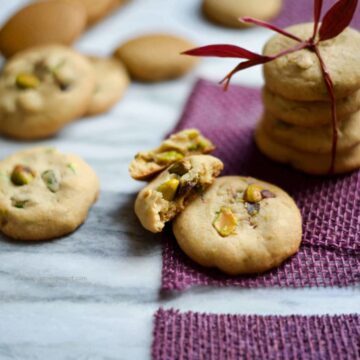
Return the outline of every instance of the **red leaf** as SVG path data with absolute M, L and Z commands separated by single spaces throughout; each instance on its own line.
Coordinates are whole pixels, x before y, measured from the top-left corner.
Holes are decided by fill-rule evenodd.
M 266 57 L 255 53 L 240 47 L 233 45 L 219 44 L 214 45 L 210 45 L 189 50 L 182 53 L 183 54 L 195 56 L 208 56 L 228 58 L 240 58 L 244 59 L 253 60 L 258 59 L 258 60 L 266 58 Z
M 340 0 L 331 7 L 325 15 L 323 19 L 322 24 L 319 31 L 319 41 L 324 41 L 335 37 L 341 33 L 350 23 L 352 19 L 356 9 L 359 0 Z
M 302 41 L 302 39 L 272 24 L 261 20 L 250 17 L 244 17 L 239 19 L 241 22 L 254 24 L 274 31 L 279 33 L 294 40 L 300 42 Z
M 320 20 L 321 12 L 323 4 L 323 0 L 314 0 L 314 30 L 312 39 L 314 40 L 316 36 L 317 33 Z

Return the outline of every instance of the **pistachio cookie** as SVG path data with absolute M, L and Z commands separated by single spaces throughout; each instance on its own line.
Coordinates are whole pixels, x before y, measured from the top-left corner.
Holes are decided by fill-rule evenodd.
M 289 124 L 272 116 L 272 115 L 268 113 L 264 115 L 263 114 L 262 125 L 271 138 L 284 145 L 299 151 L 308 152 L 316 154 L 331 154 L 333 143 L 332 129 L 330 126 L 326 125 L 318 127 L 308 128 Z M 360 144 L 360 112 L 356 112 L 340 123 L 339 127 L 337 149 L 339 153 L 348 151 L 359 144 Z
M 304 127 L 313 127 L 325 125 L 330 125 L 332 116 L 331 111 L 331 104 L 327 101 L 318 101 L 310 102 L 291 100 L 282 97 L 272 92 L 265 87 L 263 90 L 263 100 L 266 110 L 276 117 L 281 119 L 288 123 Z M 360 89 L 344 98 L 338 99 L 336 103 L 337 116 L 339 121 L 360 110 Z
M 289 99 L 300 101 L 329 101 L 329 96 L 319 63 L 316 54 L 307 49 L 303 49 L 269 62 L 264 65 L 264 71 L 266 86 L 273 92 Z M 334 84 L 334 93 L 337 100 L 351 95 L 360 88 L 360 68 L 358 65 L 360 62 L 360 33 L 354 29 L 348 28 L 335 38 L 321 42 L 317 45 Z M 279 53 L 296 45 L 296 41 L 279 34 L 271 38 L 264 48 L 264 55 L 270 56 Z M 313 23 L 294 25 L 286 29 L 291 33 L 305 40 L 311 37 L 313 30 Z
M 239 18 L 247 16 L 256 18 L 262 20 L 269 20 L 277 16 L 281 9 L 283 1 L 281 0 L 203 0 L 202 10 L 204 14 L 209 20 L 228 27 L 243 27 L 250 26 L 239 21 Z
M 5 57 L 11 57 L 16 53 L 32 47 L 48 44 L 55 44 L 71 45 L 81 34 L 85 30 L 87 16 L 85 8 L 77 1 L 59 0 L 54 1 L 41 1 L 29 4 L 21 9 L 7 21 L 0 31 L 0 50 Z
M 168 139 L 164 140 L 158 148 L 145 152 L 139 152 L 129 166 L 130 175 L 137 180 L 149 180 L 157 174 L 173 163 L 182 159 L 186 156 L 201 154 L 206 154 L 212 152 L 215 148 L 211 141 L 202 136 L 200 132 L 196 129 L 187 129 L 171 135 Z
M 94 115 L 108 111 L 111 107 L 115 105 L 118 100 L 122 98 L 129 84 L 129 78 L 125 68 L 118 60 L 107 58 L 89 57 L 94 69 L 96 78 L 96 85 L 87 111 L 87 115 Z
M 185 74 L 191 70 L 198 61 L 195 57 L 181 55 L 182 52 L 194 47 L 194 44 L 187 40 L 176 36 L 165 34 L 149 34 L 130 40 L 121 46 L 115 51 L 114 56 L 121 60 L 125 65 L 131 77 L 137 80 L 147 82 L 157 82 L 177 78 Z
M 329 174 L 329 170 L 331 162 L 331 153 L 326 154 L 306 152 L 294 149 L 288 145 L 284 145 L 278 142 L 269 135 L 262 124 L 257 129 L 255 135 L 255 140 L 260 150 L 272 160 L 291 165 L 295 168 L 304 172 L 315 175 L 324 175 Z M 360 166 L 360 143 L 347 150 L 337 153 L 334 170 L 334 174 L 346 173 L 358 169 Z
M 139 193 L 135 202 L 135 212 L 144 228 L 154 233 L 161 232 L 167 222 L 173 219 L 176 215 L 182 211 L 185 207 L 197 194 L 201 194 L 208 186 L 212 184 L 223 168 L 223 163 L 218 159 L 209 155 L 195 155 L 186 158 L 175 163 L 159 175 L 142 190 Z
M 173 230 L 177 241 L 182 250 L 194 261 L 205 267 L 215 267 L 228 274 L 234 275 L 259 273 L 267 271 L 278 266 L 285 260 L 297 252 L 301 243 L 302 233 L 302 222 L 300 212 L 292 198 L 286 192 L 275 186 L 257 179 L 235 176 L 219 177 L 211 187 L 187 206 L 185 210 L 176 218 L 173 224 Z
M 95 86 L 95 75 L 91 65 L 87 59 L 69 48 L 57 45 L 33 48 L 17 54 L 6 64 L 0 76 L 0 132 L 7 136 L 19 139 L 38 139 L 52 136 L 68 123 L 78 117 L 82 116 L 88 108 Z
M 35 148 L 17 153 L 0 162 L 0 231 L 11 238 L 24 241 L 36 241 L 47 240 L 63 236 L 72 232 L 84 222 L 90 208 L 97 198 L 99 191 L 99 183 L 96 175 L 92 168 L 76 155 L 65 155 L 53 149 L 45 148 Z

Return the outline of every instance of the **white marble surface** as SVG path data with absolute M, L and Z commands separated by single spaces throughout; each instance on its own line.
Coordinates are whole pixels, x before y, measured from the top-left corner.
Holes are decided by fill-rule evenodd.
M 71 236 L 57 241 L 34 245 L 13 244 L 0 237 L 0 359 L 149 359 L 152 338 L 152 316 L 159 306 L 195 311 L 270 314 L 330 314 L 360 312 L 360 288 L 290 289 L 196 289 L 165 297 L 159 294 L 161 266 L 159 237 L 147 233 L 140 228 L 132 212 L 133 195 L 140 185 L 128 177 L 127 166 L 134 153 L 140 149 L 155 146 L 163 135 L 173 126 L 179 117 L 186 98 L 197 76 L 218 80 L 235 62 L 231 60 L 209 60 L 203 62 L 194 73 L 180 80 L 158 85 L 132 84 L 125 98 L 108 114 L 81 121 L 70 126 L 56 138 L 42 143 L 56 146 L 64 151 L 75 152 L 82 156 L 95 168 L 101 179 L 101 197 L 91 213 L 87 223 Z M 266 31 L 256 29 L 240 32 L 208 25 L 198 14 L 199 0 L 134 0 L 131 4 L 87 33 L 76 45 L 80 50 L 95 54 L 109 54 L 119 42 L 130 36 L 149 31 L 165 30 L 189 36 L 200 44 L 227 42 L 242 44 L 258 52 L 268 35 Z M 19 149 L 35 144 L 19 143 L 0 139 L 0 159 Z M 260 68 L 243 73 L 236 81 L 248 84 L 260 85 L 262 81 Z M 25 1 L 19 0 L 1 1 L 0 22 Z

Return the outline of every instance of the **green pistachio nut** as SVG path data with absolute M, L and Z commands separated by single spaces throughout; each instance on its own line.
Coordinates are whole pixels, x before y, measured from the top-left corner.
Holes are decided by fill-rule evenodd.
M 47 170 L 43 172 L 41 176 L 44 182 L 49 190 L 54 193 L 58 191 L 60 187 L 60 175 L 57 171 L 51 170 Z
M 13 170 L 11 176 L 11 181 L 13 184 L 17 186 L 21 186 L 29 184 L 35 177 L 35 173 L 30 167 L 22 165 L 16 165 Z
M 168 201 L 173 201 L 176 195 L 180 183 L 181 182 L 177 179 L 174 178 L 167 181 L 160 185 L 157 189 L 157 191 L 161 193 L 164 199 Z
M 67 163 L 67 168 L 69 168 L 75 175 L 76 173 L 77 167 L 75 163 L 69 163 L 68 165 Z
M 24 209 L 26 205 L 29 201 L 30 200 L 24 199 L 17 199 L 19 198 L 12 197 L 11 200 L 12 206 L 18 209 Z
M 16 84 L 19 89 L 33 89 L 38 87 L 40 83 L 39 79 L 34 75 L 33 74 L 25 73 L 20 73 L 22 74 L 18 74 L 16 78 Z
M 237 219 L 231 209 L 227 207 L 222 207 L 217 213 L 212 225 L 216 230 L 219 234 L 220 236 L 225 237 L 229 236 L 232 234 L 234 234 L 238 223 Z
M 169 166 L 169 170 L 168 170 L 170 174 L 175 174 L 181 176 L 185 175 L 191 168 L 191 166 L 190 162 L 185 160 L 186 161 L 181 161 L 177 162 L 170 167 Z
M 194 139 L 199 136 L 199 131 L 195 129 L 185 129 L 187 130 L 183 130 L 181 133 L 185 135 L 190 139 Z
M 260 186 L 256 184 L 250 184 L 245 191 L 244 196 L 244 200 L 250 203 L 256 203 L 261 201 L 263 197 L 262 194 L 262 190 L 264 189 Z
M 253 203 L 247 202 L 245 203 L 245 207 L 247 211 L 250 216 L 254 216 L 258 214 L 260 210 L 260 202 Z
M 158 163 L 165 164 L 169 164 L 180 160 L 184 158 L 184 155 L 181 153 L 177 151 L 173 150 L 169 151 L 168 151 L 156 154 L 155 158 Z

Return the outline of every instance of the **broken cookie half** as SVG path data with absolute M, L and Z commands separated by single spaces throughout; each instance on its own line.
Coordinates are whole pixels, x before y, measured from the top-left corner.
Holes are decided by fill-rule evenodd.
M 209 155 L 193 155 L 176 162 L 161 173 L 138 194 L 135 204 L 135 212 L 144 228 L 155 233 L 162 231 L 166 222 L 171 220 L 184 209 L 187 204 L 191 199 L 200 194 L 213 183 L 223 168 L 223 163 L 218 159 Z
M 164 140 L 158 148 L 145 152 L 139 152 L 129 166 L 130 175 L 137 180 L 149 180 L 165 169 L 170 165 L 190 155 L 205 154 L 212 152 L 215 148 L 211 141 L 207 139 L 196 129 L 187 129 L 171 135 L 168 139 Z

